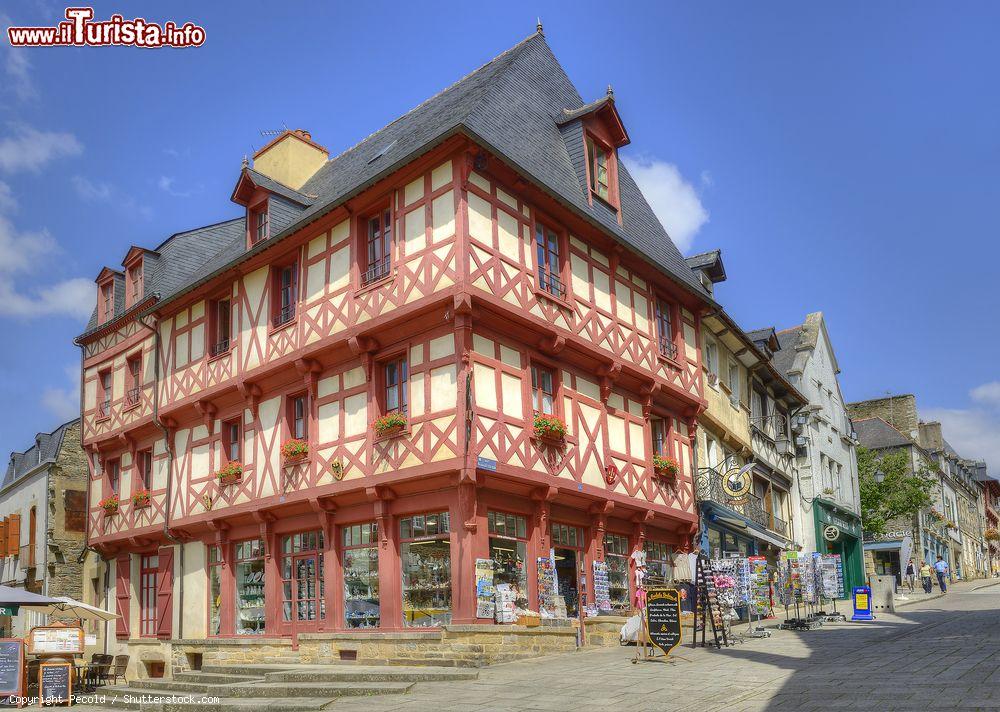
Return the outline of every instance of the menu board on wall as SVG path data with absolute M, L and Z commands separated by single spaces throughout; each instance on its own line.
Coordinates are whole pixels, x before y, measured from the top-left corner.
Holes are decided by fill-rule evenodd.
M 41 663 L 39 670 L 39 704 L 69 704 L 71 700 L 71 692 L 72 684 L 71 679 L 72 667 L 71 663 Z
M 84 650 L 84 632 L 82 628 L 63 626 L 41 626 L 31 629 L 28 639 L 28 652 L 32 654 L 82 654 Z
M 23 694 L 22 685 L 24 666 L 24 642 L 19 639 L 0 639 L 0 698 L 11 696 L 19 696 Z

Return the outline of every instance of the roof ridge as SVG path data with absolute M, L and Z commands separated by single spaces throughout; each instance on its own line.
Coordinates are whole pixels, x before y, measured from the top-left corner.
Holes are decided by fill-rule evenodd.
M 158 251 L 168 243 L 175 238 L 194 233 L 198 231 L 207 229 L 234 222 L 245 220 L 245 216 L 239 216 L 232 218 L 174 233 L 164 240 L 154 251 Z
M 521 48 L 535 37 L 543 37 L 542 33 L 536 31 L 513 46 L 502 52 L 418 104 L 392 121 L 379 128 L 327 160 L 324 166 L 328 165 L 361 146 L 373 137 L 400 122 L 434 100 L 508 55 Z M 319 172 L 318 170 L 310 177 L 310 181 Z M 478 103 L 479 96 L 473 106 Z M 472 109 L 465 113 L 471 113 Z

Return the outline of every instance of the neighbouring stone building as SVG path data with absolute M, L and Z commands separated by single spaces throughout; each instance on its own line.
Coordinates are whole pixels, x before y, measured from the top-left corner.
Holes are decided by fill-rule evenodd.
M 913 534 L 913 555 L 932 562 L 940 555 L 947 561 L 954 577 L 975 579 L 990 573 L 990 554 L 986 539 L 987 521 L 987 490 L 983 482 L 986 470 L 985 463 L 960 457 L 946 440 L 939 422 L 920 421 L 915 395 L 901 394 L 849 404 L 850 413 L 862 436 L 861 444 L 870 449 L 890 449 L 906 447 L 914 451 L 914 466 L 918 467 L 918 460 L 928 465 L 927 474 L 936 479 L 933 504 L 918 517 Z M 888 572 L 893 563 L 893 546 L 903 540 L 888 539 L 884 541 L 866 543 L 866 549 L 872 550 L 876 568 Z M 886 426 L 891 427 L 895 434 L 887 432 Z
M 38 433 L 33 445 L 23 452 L 12 453 L 0 490 L 0 578 L 3 584 L 50 596 L 67 596 L 80 600 L 83 594 L 82 557 L 85 545 L 86 493 L 88 474 L 86 457 L 80 443 L 80 420 L 76 419 L 62 425 L 50 433 Z M 7 635 L 22 636 L 33 626 L 44 623 L 44 616 L 23 610 L 17 616 L 0 618 L 0 623 Z
M 791 424 L 799 472 L 798 516 L 799 528 L 795 536 L 807 551 L 840 554 L 844 565 L 845 591 L 864 582 L 861 521 L 855 445 L 856 437 L 851 425 L 837 377 L 840 371 L 822 312 L 807 314 L 804 324 L 775 333 L 778 347 L 774 351 L 774 364 L 794 387 L 808 399 L 808 404 L 797 413 Z

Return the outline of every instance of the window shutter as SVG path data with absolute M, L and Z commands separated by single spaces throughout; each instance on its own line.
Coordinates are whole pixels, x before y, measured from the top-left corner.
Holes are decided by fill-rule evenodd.
M 8 556 L 6 534 L 8 522 L 8 518 L 4 518 L 0 524 L 0 557 L 4 557 Z
M 8 555 L 15 555 L 19 553 L 20 537 L 20 514 L 11 514 L 8 521 L 7 530 L 7 547 Z
M 130 621 L 130 603 L 131 599 L 130 584 L 130 554 L 122 554 L 116 558 L 116 605 L 118 617 L 116 623 L 116 638 L 121 639 L 128 639 L 130 635 L 129 625 Z
M 168 639 L 172 636 L 172 596 L 173 574 L 173 547 L 161 547 L 158 552 L 157 598 L 156 602 L 157 620 L 157 638 Z

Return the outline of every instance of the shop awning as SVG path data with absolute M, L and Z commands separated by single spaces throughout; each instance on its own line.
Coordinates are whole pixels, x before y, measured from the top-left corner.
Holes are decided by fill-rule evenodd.
M 869 551 L 880 551 L 901 549 L 902 541 L 896 540 L 898 541 L 890 541 L 866 543 L 863 546 L 864 550 Z

